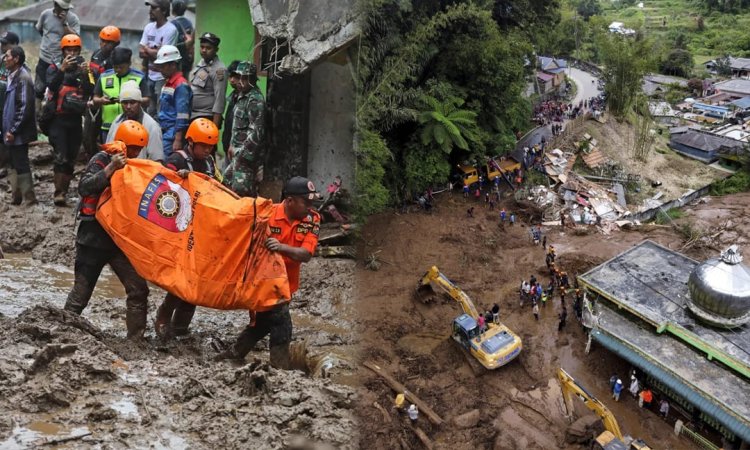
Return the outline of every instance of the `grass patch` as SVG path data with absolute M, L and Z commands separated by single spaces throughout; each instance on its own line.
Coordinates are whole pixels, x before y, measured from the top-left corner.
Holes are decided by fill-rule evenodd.
M 719 196 L 739 193 L 742 192 L 750 191 L 750 173 L 746 170 L 740 170 L 733 175 L 723 180 L 717 182 L 713 184 L 710 190 L 710 194 L 714 196 Z
M 684 216 L 684 213 L 681 209 L 673 208 L 666 211 L 660 210 L 654 218 L 654 222 L 657 224 L 663 225 L 670 224 L 674 220 L 679 219 Z

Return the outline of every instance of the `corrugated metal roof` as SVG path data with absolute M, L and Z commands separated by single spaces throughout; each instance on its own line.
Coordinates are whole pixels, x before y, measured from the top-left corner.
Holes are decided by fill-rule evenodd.
M 608 349 L 640 368 L 672 389 L 707 415 L 713 418 L 746 442 L 750 442 L 750 428 L 739 421 L 719 406 L 707 399 L 671 374 L 644 357 L 636 351 L 615 338 L 604 333 L 600 330 L 592 330 L 591 334 L 594 339 Z
M 750 80 L 740 79 L 731 79 L 715 84 L 714 87 L 718 90 L 724 92 L 733 92 L 740 93 L 744 95 L 750 95 Z
M 144 27 L 149 21 L 148 13 L 149 9 L 144 0 L 73 0 L 74 7 L 72 11 L 78 16 L 82 27 L 98 29 L 110 24 L 114 25 L 122 30 L 131 31 L 142 31 Z M 52 0 L 34 4 L 24 8 L 15 9 L 0 17 L 0 20 L 7 20 L 36 22 L 43 11 L 52 7 Z M 184 15 L 195 24 L 195 14 L 188 10 Z
M 731 102 L 731 104 L 737 106 L 738 108 L 745 109 L 750 108 L 750 96 L 747 96 Z
M 699 132 L 692 130 L 688 130 L 687 132 L 670 136 L 670 140 L 675 143 L 702 150 L 706 152 L 718 151 L 722 146 L 727 147 L 741 147 L 742 143 L 729 138 L 707 133 Z
M 537 72 L 537 78 L 543 81 L 549 81 L 553 79 L 555 75 L 551 75 L 546 73 L 541 72 Z

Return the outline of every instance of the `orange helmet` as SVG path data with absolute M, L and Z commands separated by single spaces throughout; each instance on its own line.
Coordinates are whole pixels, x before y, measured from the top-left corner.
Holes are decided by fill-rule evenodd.
M 136 121 L 132 120 L 127 120 L 122 122 L 116 131 L 114 139 L 117 141 L 121 141 L 128 146 L 133 146 L 144 147 L 147 145 L 149 138 L 148 132 L 143 125 Z
M 185 137 L 186 139 L 190 139 L 195 142 L 211 145 L 215 145 L 218 143 L 219 133 L 218 128 L 213 121 L 205 118 L 200 118 L 193 121 L 187 130 Z
M 100 39 L 107 41 L 116 42 L 120 42 L 121 36 L 120 28 L 110 25 L 103 28 L 102 29 L 99 34 Z
M 61 40 L 61 49 L 68 47 L 82 47 L 81 39 L 78 35 L 74 34 L 69 34 L 64 36 Z

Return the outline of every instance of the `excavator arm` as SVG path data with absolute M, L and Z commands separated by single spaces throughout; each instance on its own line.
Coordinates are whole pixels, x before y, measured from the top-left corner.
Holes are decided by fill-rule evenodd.
M 437 286 L 449 296 L 460 304 L 463 312 L 475 319 L 479 317 L 477 309 L 468 295 L 449 280 L 446 276 L 442 274 L 436 266 L 432 266 L 425 274 L 420 281 L 417 291 L 418 294 L 422 294 L 426 290 L 431 290 L 433 285 Z
M 617 420 L 608 408 L 591 394 L 587 392 L 585 388 L 577 383 L 566 371 L 560 368 L 558 372 L 558 378 L 560 382 L 564 397 L 569 413 L 572 413 L 572 393 L 579 397 L 587 408 L 595 413 L 601 419 L 606 430 L 610 431 L 614 436 L 621 440 L 624 439 Z

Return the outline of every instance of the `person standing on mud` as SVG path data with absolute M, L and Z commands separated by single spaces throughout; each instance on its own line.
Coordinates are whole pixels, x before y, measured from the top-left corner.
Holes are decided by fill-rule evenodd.
M 36 199 L 33 187 L 33 181 L 28 154 L 28 144 L 37 139 L 36 119 L 34 105 L 34 88 L 30 73 L 25 66 L 25 52 L 20 46 L 14 46 L 7 50 L 4 56 L 5 69 L 9 72 L 7 89 L 2 112 L 2 127 L 3 143 L 11 161 L 11 169 L 9 173 L 12 194 L 11 204 L 20 205 L 24 199 L 29 204 L 36 204 Z
M 269 222 L 271 237 L 266 240 L 265 244 L 268 249 L 282 255 L 286 268 L 292 297 L 299 287 L 299 277 L 301 264 L 310 261 L 316 249 L 320 228 L 320 215 L 312 209 L 314 199 L 321 198 L 312 181 L 302 177 L 294 177 L 287 181 L 282 193 L 284 199 L 281 203 L 274 205 L 275 211 Z M 258 341 L 270 334 L 270 363 L 276 367 L 289 370 L 291 365 L 289 348 L 292 336 L 292 324 L 289 308 L 289 300 L 266 300 L 257 311 L 250 311 L 251 322 L 243 331 L 231 347 L 217 356 L 216 360 L 229 359 L 237 359 L 242 360 Z
M 558 332 L 562 331 L 566 323 L 567 315 L 567 310 L 563 303 L 563 306 L 561 312 L 559 313 L 559 317 Z
M 80 203 L 79 212 L 80 223 L 77 231 L 74 273 L 74 285 L 67 298 L 64 309 L 79 315 L 86 308 L 104 266 L 108 263 L 125 288 L 127 296 L 126 305 L 126 322 L 128 339 L 142 339 L 146 329 L 149 287 L 147 283 L 136 271 L 128 259 L 98 222 L 95 216 L 97 203 L 102 192 L 109 186 L 112 175 L 127 164 L 128 158 L 136 158 L 148 141 L 148 133 L 142 125 L 134 121 L 127 121 L 120 126 L 113 142 L 102 146 L 102 150 L 95 154 L 88 163 L 79 183 L 78 189 L 82 198 Z
M 534 302 L 533 305 L 532 311 L 536 321 L 540 320 L 539 319 L 539 307 L 537 302 Z
M 177 149 L 169 156 L 165 162 L 166 167 L 177 172 L 181 177 L 186 178 L 190 172 L 198 172 L 215 179 L 219 173 L 212 154 L 219 140 L 219 130 L 214 122 L 206 118 L 199 118 L 192 122 L 188 128 L 185 137 L 187 144 L 184 149 Z M 167 293 L 162 303 L 158 309 L 154 327 L 157 335 L 163 338 L 186 335 L 195 312 L 196 306 L 185 301 L 171 293 Z
M 65 206 L 67 193 L 74 174 L 74 167 L 83 139 L 82 118 L 94 89 L 94 79 L 91 70 L 81 55 L 82 43 L 80 36 L 69 34 L 62 38 L 60 44 L 63 56 L 61 62 L 51 64 L 47 70 L 46 78 L 49 95 L 48 99 L 54 109 L 54 117 L 49 127 L 49 141 L 55 151 L 54 176 L 54 205 Z

